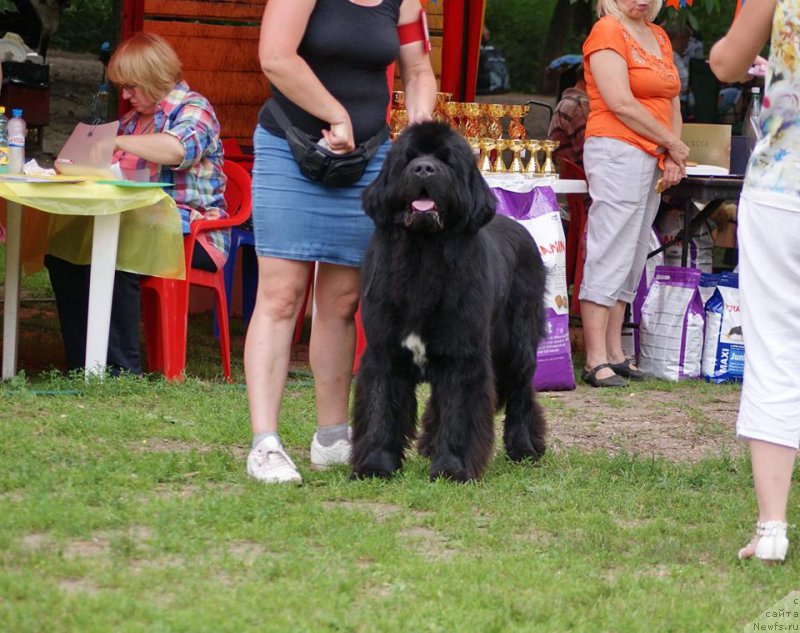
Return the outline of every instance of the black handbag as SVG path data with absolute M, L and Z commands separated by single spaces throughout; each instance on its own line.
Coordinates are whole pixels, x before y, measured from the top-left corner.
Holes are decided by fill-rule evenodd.
M 322 147 L 309 135 L 293 125 L 274 99 L 266 105 L 284 131 L 285 137 L 301 172 L 308 179 L 330 187 L 344 187 L 352 185 L 359 181 L 363 175 L 369 162 L 382 144 L 390 137 L 386 126 L 377 134 L 358 146 L 354 151 L 346 154 L 336 154 Z

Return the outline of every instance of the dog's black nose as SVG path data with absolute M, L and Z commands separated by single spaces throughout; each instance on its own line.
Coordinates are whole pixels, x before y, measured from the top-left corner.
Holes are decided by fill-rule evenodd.
M 412 172 L 415 176 L 422 177 L 427 177 L 432 176 L 437 172 L 435 163 L 428 159 L 418 158 L 413 161 Z

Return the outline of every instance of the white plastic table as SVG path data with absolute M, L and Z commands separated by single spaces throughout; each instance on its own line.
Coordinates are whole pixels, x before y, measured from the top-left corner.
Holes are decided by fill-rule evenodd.
M 129 240 L 141 240 L 146 235 L 159 234 L 157 253 L 163 253 L 161 262 L 155 257 L 137 255 L 142 260 L 150 260 L 137 271 L 136 264 L 125 266 L 127 271 L 181 278 L 185 275 L 180 217 L 171 198 L 161 189 L 131 189 L 91 182 L 34 184 L 12 183 L 0 180 L 0 196 L 7 200 L 3 334 L 2 379 L 11 379 L 17 372 L 18 334 L 23 228 L 23 204 L 51 214 L 93 216 L 90 280 L 85 367 L 86 376 L 103 373 L 106 365 L 113 288 L 120 236 L 121 217 L 124 212 L 141 211 L 148 215 L 132 224 Z
M 491 173 L 484 173 L 484 178 L 490 186 L 504 189 L 509 191 L 526 192 L 538 186 L 550 186 L 557 195 L 578 194 L 588 193 L 588 183 L 584 180 L 561 179 L 554 177 L 531 177 L 523 174 L 511 173 Z

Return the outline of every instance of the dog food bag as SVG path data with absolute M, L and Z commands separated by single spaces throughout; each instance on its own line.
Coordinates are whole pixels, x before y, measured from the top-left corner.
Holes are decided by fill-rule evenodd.
M 692 237 L 689 246 L 687 265 L 691 267 L 697 268 L 706 273 L 712 273 L 713 247 L 713 239 L 707 222 L 704 222 Z M 664 243 L 671 241 L 683 228 L 683 220 L 684 212 L 679 209 L 671 208 L 665 210 L 661 215 L 658 222 L 658 227 Z M 664 250 L 665 265 L 672 266 L 681 266 L 682 242 L 678 241 Z M 695 214 L 699 212 L 693 207 Z
M 566 240 L 555 194 L 550 186 L 538 186 L 527 192 L 512 192 L 505 189 L 493 188 L 499 203 L 495 213 L 513 218 L 523 225 L 533 237 L 539 249 L 547 274 L 546 289 L 544 301 L 546 310 L 547 334 L 540 343 L 537 352 L 537 368 L 533 384 L 538 391 L 559 390 L 570 390 L 575 388 L 575 379 L 572 363 L 569 333 L 569 304 L 566 280 Z
M 700 271 L 696 269 L 664 266 L 658 266 L 655 271 L 651 286 L 641 312 L 640 335 L 641 347 L 639 366 L 645 372 L 656 377 L 674 381 L 700 377 L 704 330 L 704 314 L 699 292 Z
M 721 274 L 706 273 L 702 273 L 700 278 L 699 289 L 703 305 L 706 306 L 707 302 L 710 300 L 714 293 L 721 277 Z
M 741 381 L 743 377 L 745 352 L 741 326 L 741 318 L 738 283 L 738 273 L 722 273 L 713 294 L 705 306 L 706 322 L 702 366 L 702 376 L 708 381 L 716 383 Z
M 627 357 L 638 359 L 640 354 L 640 341 L 639 326 L 641 319 L 641 309 L 646 299 L 657 267 L 665 264 L 663 251 L 647 258 L 637 291 L 631 306 L 631 313 L 630 320 L 633 327 L 627 326 L 623 327 L 623 351 Z M 662 244 L 658 234 L 655 230 L 651 228 L 648 247 L 650 252 L 658 250 Z M 630 334 L 625 334 L 628 329 Z

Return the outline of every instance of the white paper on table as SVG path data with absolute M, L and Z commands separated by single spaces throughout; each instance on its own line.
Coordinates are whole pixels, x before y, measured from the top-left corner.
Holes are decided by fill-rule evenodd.
M 729 175 L 730 173 L 729 169 L 715 165 L 710 165 L 703 164 L 699 165 L 686 167 L 686 172 L 688 176 L 720 176 Z

